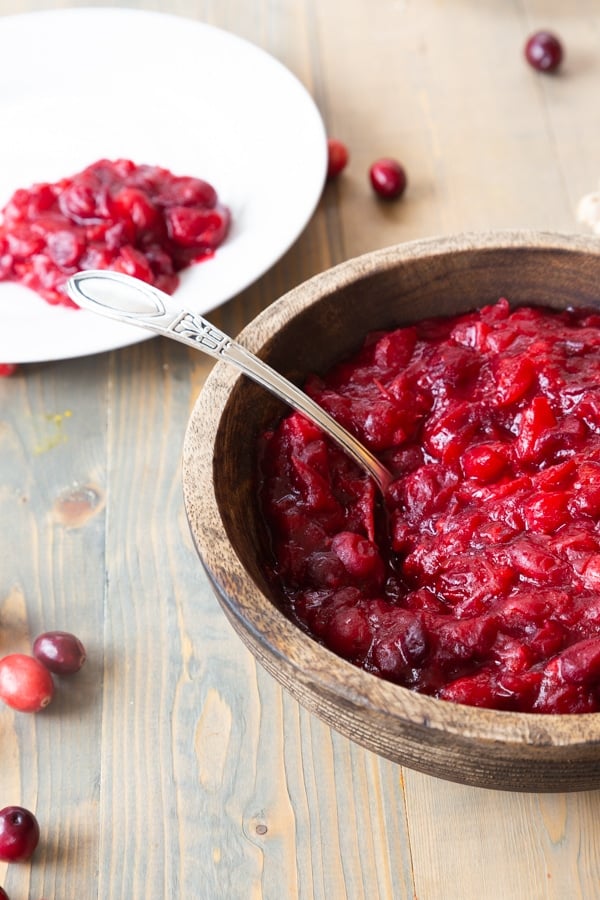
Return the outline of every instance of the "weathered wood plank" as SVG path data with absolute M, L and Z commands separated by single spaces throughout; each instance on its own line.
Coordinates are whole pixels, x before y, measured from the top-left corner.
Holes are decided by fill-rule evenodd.
M 17 375 L 0 381 L 0 636 L 2 653 L 31 651 L 32 641 L 40 631 L 62 629 L 78 633 L 89 651 L 89 662 L 74 679 L 56 679 L 56 695 L 47 710 L 37 716 L 0 710 L 2 764 L 0 768 L 0 804 L 18 803 L 36 811 L 42 831 L 42 841 L 32 868 L 0 865 L 0 881 L 13 896 L 24 896 L 29 884 L 30 896 L 68 896 L 73 879 L 82 885 L 93 883 L 98 863 L 98 794 L 100 781 L 101 705 L 105 650 L 103 640 L 105 497 L 105 403 L 106 359 L 102 357 L 26 368 Z

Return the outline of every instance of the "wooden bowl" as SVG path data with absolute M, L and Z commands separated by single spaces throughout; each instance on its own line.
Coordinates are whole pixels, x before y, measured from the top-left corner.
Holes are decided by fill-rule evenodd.
M 398 763 L 444 779 L 488 788 L 527 791 L 573 791 L 600 787 L 600 714 L 550 715 L 503 712 L 459 705 L 425 696 L 377 678 L 333 654 L 290 622 L 275 604 L 261 568 L 265 544 L 264 528 L 255 498 L 255 444 L 257 436 L 285 408 L 268 393 L 221 362 L 215 366 L 195 405 L 185 437 L 183 475 L 186 511 L 197 550 L 226 616 L 258 661 L 304 706 L 351 740 Z M 501 232 L 417 241 L 366 254 L 316 276 L 279 299 L 244 329 L 239 340 L 269 363 L 298 382 L 309 372 L 323 372 L 357 347 L 368 330 L 391 327 L 426 317 L 464 311 L 506 297 L 513 304 L 600 305 L 600 239 L 527 232 Z

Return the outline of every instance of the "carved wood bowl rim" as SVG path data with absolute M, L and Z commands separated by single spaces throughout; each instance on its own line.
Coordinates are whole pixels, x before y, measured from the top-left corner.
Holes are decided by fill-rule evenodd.
M 277 401 L 222 362 L 215 364 L 195 404 L 186 430 L 183 452 L 183 488 L 186 513 L 196 549 L 223 610 L 241 638 L 262 665 L 306 707 L 349 738 L 395 762 L 460 783 L 507 790 L 564 791 L 600 788 L 600 714 L 550 715 L 503 712 L 449 703 L 416 693 L 373 676 L 331 653 L 287 619 L 270 597 L 258 560 L 261 535 L 251 506 L 250 461 L 256 434 L 275 413 Z M 448 311 L 494 301 L 503 295 L 516 302 L 600 303 L 600 239 L 584 236 L 520 230 L 434 237 L 376 250 L 337 265 L 294 288 L 258 315 L 238 336 L 242 343 L 295 378 L 309 371 L 311 348 L 300 348 L 298 332 L 309 335 L 315 319 L 340 331 L 340 306 L 353 312 L 354 337 L 322 364 L 325 370 L 368 330 L 368 305 L 358 300 L 364 289 L 377 298 L 380 319 L 371 322 L 373 329 L 427 316 L 447 301 Z M 388 322 L 381 321 L 382 309 L 390 302 L 401 304 Z M 520 296 L 509 296 L 507 284 Z

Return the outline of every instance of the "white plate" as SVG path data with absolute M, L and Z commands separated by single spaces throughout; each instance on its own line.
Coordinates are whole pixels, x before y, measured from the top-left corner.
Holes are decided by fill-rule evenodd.
M 177 297 L 200 312 L 208 312 L 249 285 L 275 263 L 297 238 L 314 211 L 325 181 L 327 149 L 324 126 L 315 104 L 300 82 L 280 63 L 259 48 L 227 32 L 177 16 L 123 9 L 87 9 L 60 10 L 0 18 L 0 120 L 3 128 L 0 155 L 0 208 L 17 188 L 74 174 L 97 159 L 126 157 L 137 163 L 158 164 L 180 175 L 194 175 L 211 182 L 232 213 L 233 224 L 229 236 L 213 257 L 184 271 Z M 149 333 L 77 310 L 52 307 L 27 288 L 0 281 L 0 362 L 30 362 L 69 358 L 120 347 L 150 337 Z

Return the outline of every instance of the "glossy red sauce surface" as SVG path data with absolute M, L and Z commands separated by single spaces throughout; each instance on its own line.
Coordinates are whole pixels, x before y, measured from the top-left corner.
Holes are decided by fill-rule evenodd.
M 179 270 L 212 255 L 226 237 L 230 222 L 230 211 L 220 203 L 213 187 L 202 179 L 176 175 L 162 167 L 135 164 L 126 158 L 113 161 L 102 159 L 73 176 L 54 183 L 41 183 L 16 191 L 2 211 L 0 230 L 0 280 L 18 281 L 36 291 L 49 303 L 75 307 L 64 290 L 65 281 L 79 270 L 104 268 L 123 272 L 148 282 L 169 293 L 177 287 Z
M 323 377 L 310 377 L 305 388 L 328 411 L 369 446 L 398 476 L 388 492 L 385 515 L 375 488 L 347 457 L 299 414 L 291 414 L 262 437 L 260 448 L 260 499 L 272 540 L 274 561 L 268 570 L 289 616 L 331 650 L 372 673 L 415 690 L 450 701 L 505 710 L 557 713 L 591 712 L 600 710 L 600 315 L 591 310 L 555 312 L 541 308 L 511 308 L 505 299 L 459 318 L 426 321 L 390 332 L 370 335 L 359 352 Z

